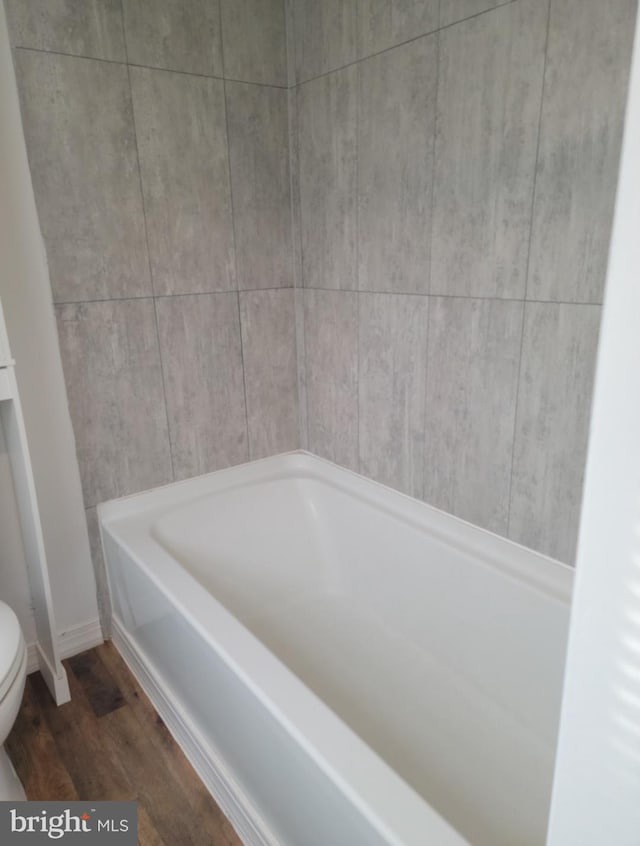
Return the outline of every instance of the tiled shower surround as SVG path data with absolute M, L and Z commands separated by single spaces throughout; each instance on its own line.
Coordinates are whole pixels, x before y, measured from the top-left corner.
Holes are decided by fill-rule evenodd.
M 66 381 L 103 611 L 105 594 L 94 507 L 101 501 L 291 448 L 299 444 L 291 219 L 285 14 L 280 0 L 41 0 L 6 0 L 33 185 L 47 254 Z
M 299 191 L 296 213 L 300 230 L 298 330 L 303 437 L 308 448 L 482 526 L 565 561 L 574 561 L 597 341 L 616 182 L 636 0 L 439 0 L 321 0 L 297 0 L 294 4 L 295 94 Z
M 6 0 L 30 164 L 48 262 L 89 524 L 100 583 L 95 504 L 122 495 L 301 445 L 481 525 L 569 562 L 574 556 L 596 347 L 618 162 L 636 0 L 289 0 Z

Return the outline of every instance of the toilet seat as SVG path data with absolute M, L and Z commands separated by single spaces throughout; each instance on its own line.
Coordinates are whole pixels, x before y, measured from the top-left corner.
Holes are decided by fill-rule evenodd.
M 12 609 L 0 600 L 0 703 L 11 687 L 22 665 L 26 648 L 18 620 Z

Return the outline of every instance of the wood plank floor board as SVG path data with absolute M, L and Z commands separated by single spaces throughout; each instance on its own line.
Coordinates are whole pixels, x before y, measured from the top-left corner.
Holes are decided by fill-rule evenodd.
M 163 839 L 162 839 L 143 805 L 139 804 L 138 809 L 138 841 L 141 846 L 168 846 Z
M 183 785 L 176 779 L 174 773 L 165 766 L 162 758 L 154 744 L 149 742 L 140 730 L 140 725 L 129 708 L 105 716 L 102 725 L 103 738 L 120 753 L 120 759 L 137 791 L 137 798 L 143 804 L 156 828 L 169 843 L 182 843 L 186 846 L 205 846 L 208 840 L 202 829 L 201 823 L 192 814 Z M 227 844 L 221 839 L 221 844 Z
M 29 798 L 37 800 L 45 800 L 51 796 L 62 801 L 71 801 L 79 798 L 78 794 L 68 771 L 60 759 L 53 736 L 43 717 L 30 680 L 26 686 L 22 705 L 13 730 L 6 742 L 7 751 L 14 764 Z
M 186 757 L 153 707 L 135 678 L 130 672 L 111 643 L 107 642 L 93 650 L 104 664 L 121 691 L 125 700 L 138 719 L 146 736 L 161 750 L 165 766 L 171 770 L 175 777 L 186 789 L 186 800 L 194 816 L 202 822 L 210 837 L 225 835 L 227 839 L 220 841 L 223 846 L 235 846 L 238 842 L 236 833 L 228 821 L 216 806 L 217 815 L 211 815 L 211 796 L 192 768 Z
M 114 646 L 109 641 L 93 650 L 105 666 L 118 686 L 125 700 L 150 738 L 165 754 L 171 766 L 185 778 L 191 778 L 194 782 L 191 788 L 209 797 L 209 795 L 201 781 L 195 775 L 185 755 L 175 742 L 166 726 L 137 681 L 127 668 Z
M 33 684 L 36 698 L 42 710 L 44 718 L 54 738 L 59 758 L 68 771 L 81 799 L 98 799 L 102 798 L 127 800 L 135 798 L 133 788 L 118 758 L 104 741 L 98 719 L 93 712 L 80 684 L 67 664 L 67 672 L 72 700 L 68 703 L 56 708 L 41 676 L 35 674 L 27 680 Z
M 74 675 L 81 685 L 94 713 L 98 717 L 104 716 L 121 707 L 125 704 L 124 698 L 117 684 L 103 663 L 93 649 L 69 659 L 69 663 Z
M 56 708 L 40 675 L 34 674 L 28 677 L 21 711 L 7 743 L 7 749 L 30 799 L 90 800 L 137 799 L 139 821 L 138 842 L 144 846 L 243 846 L 236 834 L 196 774 L 157 713 L 113 646 L 108 643 L 65 662 L 72 696 L 71 702 Z

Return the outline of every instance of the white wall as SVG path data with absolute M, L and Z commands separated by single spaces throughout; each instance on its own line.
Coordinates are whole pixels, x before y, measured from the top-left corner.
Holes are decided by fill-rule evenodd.
M 30 643 L 36 640 L 34 617 L 31 606 L 31 595 L 27 576 L 25 559 L 9 460 L 3 431 L 0 425 L 0 598 L 12 607 L 18 616 L 26 640 Z
M 5 313 L 27 428 L 57 621 L 61 633 L 96 619 L 98 615 L 95 586 L 81 492 L 79 473 L 60 357 L 45 254 L 36 211 L 27 159 L 4 9 L 0 1 L 0 295 Z M 13 597 L 29 638 L 33 631 L 25 590 L 24 562 L 16 535 L 14 506 L 8 503 L 9 493 L 6 456 L 0 448 L 0 503 L 3 513 L 0 523 L 0 596 Z

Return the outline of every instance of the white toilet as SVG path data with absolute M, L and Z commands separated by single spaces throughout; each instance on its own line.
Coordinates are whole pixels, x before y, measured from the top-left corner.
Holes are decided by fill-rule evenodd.
M 9 606 L 0 600 L 0 801 L 19 801 L 25 799 L 25 793 L 3 745 L 13 726 L 21 703 L 26 679 L 27 659 L 27 649 L 17 617 Z

